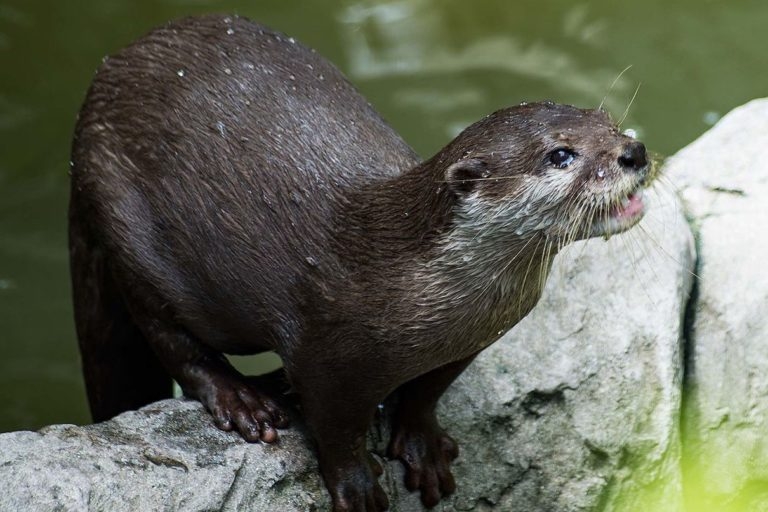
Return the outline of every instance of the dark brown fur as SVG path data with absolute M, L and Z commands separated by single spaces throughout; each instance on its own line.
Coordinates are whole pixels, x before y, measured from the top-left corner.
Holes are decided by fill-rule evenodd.
M 154 31 L 103 63 L 93 82 L 79 118 L 74 142 L 70 215 L 71 260 L 77 326 L 92 413 L 98 421 L 169 395 L 172 375 L 187 394 L 202 401 L 220 428 L 238 430 L 248 441 L 274 441 L 287 418 L 269 392 L 248 383 L 221 355 L 277 351 L 318 447 L 321 469 L 337 510 L 384 510 L 388 502 L 376 479 L 378 468 L 365 453 L 364 436 L 378 403 L 399 390 L 389 454 L 405 461 L 408 488 L 421 490 L 423 502 L 430 507 L 455 488 L 448 464 L 457 454 L 456 445 L 437 424 L 433 412 L 439 396 L 479 352 L 531 310 L 539 296 L 541 283 L 562 240 L 554 229 L 514 235 L 501 226 L 493 233 L 507 244 L 478 251 L 476 262 L 463 264 L 445 250 L 461 222 L 456 213 L 479 197 L 494 202 L 517 200 L 524 178 L 551 168 L 547 154 L 566 143 L 598 162 L 617 162 L 627 144 L 604 114 L 546 103 L 504 109 L 473 125 L 434 157 L 423 163 L 332 65 L 298 43 L 244 19 L 214 16 L 177 21 Z M 571 193 L 575 196 L 591 171 L 584 170 Z

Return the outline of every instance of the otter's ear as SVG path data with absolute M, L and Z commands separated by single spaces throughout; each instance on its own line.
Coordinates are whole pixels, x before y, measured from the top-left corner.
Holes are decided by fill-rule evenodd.
M 449 186 L 456 194 L 463 195 L 471 193 L 476 187 L 479 181 L 489 176 L 486 162 L 477 158 L 470 158 L 461 160 L 450 165 L 445 172 L 445 179 Z

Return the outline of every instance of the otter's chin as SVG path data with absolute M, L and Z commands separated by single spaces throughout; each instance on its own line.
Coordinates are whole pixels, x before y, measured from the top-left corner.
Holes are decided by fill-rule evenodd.
M 592 227 L 592 236 L 602 236 L 607 239 L 612 235 L 625 231 L 632 227 L 640 221 L 645 214 L 646 208 L 643 198 L 643 188 L 638 188 L 623 197 L 619 203 L 609 209 L 605 217 L 595 222 Z

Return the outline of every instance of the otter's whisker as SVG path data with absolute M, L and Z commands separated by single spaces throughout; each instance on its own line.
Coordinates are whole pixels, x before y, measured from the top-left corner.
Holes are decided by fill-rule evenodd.
M 643 282 L 642 276 L 640 274 L 638 269 L 637 260 L 632 256 L 635 254 L 631 249 L 630 244 L 631 240 L 624 236 L 620 236 L 621 241 L 630 257 L 631 267 L 637 282 Z M 657 307 L 656 303 L 652 299 L 646 288 L 641 286 L 640 288 L 648 300 L 648 301 L 653 307 Z M 654 278 L 658 281 L 659 277 L 656 274 L 653 265 L 649 265 L 654 273 Z M 644 254 L 644 258 L 649 262 L 647 254 Z
M 659 241 L 655 239 L 647 229 L 641 225 L 636 226 L 654 245 L 664 256 L 668 258 L 687 273 L 691 276 L 698 280 L 704 279 L 696 273 L 690 270 L 684 266 L 682 262 L 681 262 L 667 251 Z
M 627 233 L 627 241 L 636 247 L 637 251 L 631 251 L 631 254 L 635 254 L 639 251 L 642 255 L 642 259 L 646 262 L 646 266 L 649 267 L 653 275 L 654 279 L 658 281 L 660 279 L 656 269 L 656 266 L 652 264 L 653 255 L 650 251 L 647 243 L 644 243 L 650 238 L 641 237 L 636 233 L 640 233 L 646 236 L 646 232 L 641 228 L 638 232 Z M 633 263 L 637 264 L 638 259 L 633 259 Z
M 500 273 L 502 274 L 508 270 L 512 263 L 516 262 L 518 258 L 532 241 L 533 241 L 535 237 L 530 237 L 521 248 L 510 260 L 502 269 Z
M 641 87 L 642 83 L 638 83 L 634 93 L 621 118 L 617 123 L 617 126 L 621 127 L 621 126 L 626 119 L 629 113 L 630 109 L 634 102 Z
M 492 181 L 499 181 L 509 179 L 520 179 L 516 176 L 495 176 L 497 177 L 477 178 L 473 178 L 450 180 L 436 180 L 435 183 L 442 183 L 446 184 L 457 183 L 471 182 Z
M 604 106 L 605 102 L 615 86 L 620 79 L 627 71 L 633 67 L 631 64 L 626 67 L 618 74 L 609 87 L 608 90 L 599 105 L 597 110 L 602 110 L 603 106 Z
M 518 311 L 521 311 L 523 308 L 523 301 L 525 298 L 522 293 L 526 288 L 525 286 L 528 278 L 532 263 L 535 258 L 529 258 L 527 266 L 520 286 L 518 290 Z M 543 239 L 537 237 L 537 241 L 536 245 L 533 250 L 534 254 L 538 254 L 538 249 Z
M 540 259 L 539 264 L 539 272 L 538 279 L 539 277 L 538 287 L 539 293 L 543 290 L 546 282 L 547 274 L 544 270 L 545 270 L 545 266 L 551 264 L 552 258 L 551 251 L 554 245 L 553 243 L 547 243 L 545 248 L 545 252 Z

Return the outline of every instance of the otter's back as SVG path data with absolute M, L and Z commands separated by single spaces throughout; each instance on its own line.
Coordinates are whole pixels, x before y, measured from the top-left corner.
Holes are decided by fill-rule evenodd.
M 259 187 L 276 175 L 284 174 L 305 182 L 309 188 L 338 187 L 399 172 L 417 161 L 414 153 L 331 63 L 297 42 L 243 18 L 212 16 L 175 21 L 154 31 L 104 62 L 93 82 L 79 123 L 78 136 L 99 135 L 105 127 L 120 141 L 131 141 L 113 149 L 127 154 L 140 168 L 141 178 L 151 180 L 183 173 L 188 180 L 190 172 L 215 181 L 222 177 L 220 165 L 232 166 L 233 175 Z
M 418 162 L 413 152 L 332 64 L 297 42 L 242 18 L 211 16 L 177 21 L 155 30 L 107 60 L 98 71 L 80 114 L 73 151 L 73 204 L 79 212 L 89 208 L 90 221 L 105 231 L 99 234 L 128 264 L 168 295 L 178 296 L 193 317 L 203 310 L 217 313 L 217 305 L 242 303 L 248 297 L 243 316 L 264 308 L 258 297 L 272 294 L 273 299 L 301 284 L 302 268 L 325 252 L 347 190 L 400 172 Z

